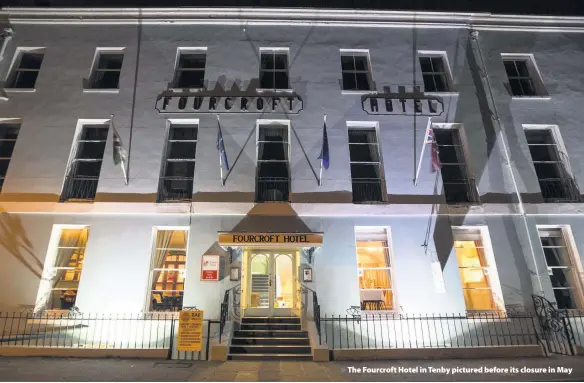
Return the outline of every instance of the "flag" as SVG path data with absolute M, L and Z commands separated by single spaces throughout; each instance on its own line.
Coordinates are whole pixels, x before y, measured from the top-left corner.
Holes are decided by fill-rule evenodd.
M 431 128 L 428 128 L 425 141 L 425 144 L 432 144 L 434 140 L 433 137 L 433 132 Z
M 221 165 L 227 170 L 229 170 L 229 165 L 226 152 L 225 150 L 223 138 L 220 123 L 218 118 L 218 130 L 216 143 L 216 147 L 219 152 L 221 161 Z
M 115 165 L 121 165 L 123 174 L 124 174 L 125 183 L 128 184 L 128 181 L 126 165 L 128 160 L 128 154 L 123 144 L 120 136 L 114 125 L 113 116 L 110 120 L 110 126 L 112 127 L 113 135 L 113 160 Z
M 319 159 L 320 159 L 324 168 L 327 169 L 329 168 L 330 156 L 329 152 L 328 137 L 327 132 L 326 121 L 324 122 L 323 131 L 323 135 L 322 146 L 320 154 L 318 158 Z
M 438 147 L 435 139 L 434 139 L 432 130 L 430 128 L 429 133 L 430 140 L 431 146 L 431 171 L 434 172 L 440 170 L 440 165 L 438 153 Z

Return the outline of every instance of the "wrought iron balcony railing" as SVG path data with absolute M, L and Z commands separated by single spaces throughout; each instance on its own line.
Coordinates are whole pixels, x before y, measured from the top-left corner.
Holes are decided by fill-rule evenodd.
M 352 179 L 352 187 L 353 203 L 381 203 L 385 202 L 385 196 L 383 186 L 384 179 Z
M 467 180 L 451 181 L 443 182 L 443 186 L 446 199 L 446 202 L 450 204 L 459 204 L 457 203 L 470 204 L 479 203 L 480 201 L 477 187 L 474 179 L 465 179 Z
M 553 203 L 556 202 L 581 202 L 581 197 L 578 188 L 574 179 L 572 178 L 554 178 L 552 179 L 539 179 L 540 188 L 545 202 Z
M 157 198 L 157 202 L 172 202 L 191 201 L 193 192 L 193 177 L 160 177 L 159 188 Z
M 61 195 L 60 202 L 71 201 L 93 201 L 95 198 L 99 177 L 75 176 L 70 176 L 66 178 L 63 190 Z
M 290 185 L 290 178 L 278 178 L 258 177 L 256 180 L 256 202 L 276 202 L 281 201 L 285 202 L 289 201 Z

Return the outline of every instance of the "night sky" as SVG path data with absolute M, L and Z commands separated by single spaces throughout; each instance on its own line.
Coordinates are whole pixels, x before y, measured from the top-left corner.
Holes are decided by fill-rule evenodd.
M 5 0 L 0 2 L 1 6 L 47 6 L 64 7 L 68 6 L 81 7 L 85 6 L 104 7 L 171 7 L 175 6 L 186 7 L 241 6 L 276 7 L 304 7 L 327 8 L 352 8 L 398 10 L 441 11 L 477 12 L 487 12 L 505 14 L 575 15 L 584 16 L 584 0 L 578 0 Z

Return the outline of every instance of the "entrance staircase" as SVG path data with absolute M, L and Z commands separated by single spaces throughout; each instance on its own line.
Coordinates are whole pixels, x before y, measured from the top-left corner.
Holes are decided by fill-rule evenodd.
M 243 317 L 240 330 L 235 331 L 234 337 L 232 338 L 229 352 L 228 359 L 233 360 L 312 360 L 312 356 L 308 333 L 301 330 L 301 323 L 299 317 Z

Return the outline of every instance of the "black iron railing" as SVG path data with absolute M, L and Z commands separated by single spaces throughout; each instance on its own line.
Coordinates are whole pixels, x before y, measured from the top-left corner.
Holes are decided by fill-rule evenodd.
M 368 179 L 363 178 L 359 179 L 352 179 L 352 189 L 353 203 L 384 203 L 386 199 L 383 186 L 384 180 L 382 179 Z
M 503 313 L 478 313 L 471 316 L 449 315 L 375 314 L 356 316 L 326 316 L 320 320 L 321 330 L 324 340 L 330 349 L 424 348 L 446 348 L 525 345 L 538 345 L 538 338 L 536 328 L 536 321 L 532 315 L 526 314 L 515 314 L 509 317 Z
M 581 197 L 577 185 L 573 178 L 556 178 L 552 179 L 539 179 L 540 188 L 545 202 L 581 202 Z
M 274 178 L 258 177 L 256 180 L 256 202 L 278 202 L 280 201 L 285 202 L 289 201 L 290 185 L 290 178 Z
M 453 181 L 449 181 L 443 182 L 444 193 L 447 203 L 452 204 L 459 204 L 457 203 L 470 204 L 479 203 L 480 201 L 475 179 L 465 179 L 467 180 Z
M 317 293 L 313 290 L 302 284 L 300 291 L 302 295 L 302 305 L 305 315 L 308 308 L 310 304 L 308 299 L 310 296 L 312 303 L 312 315 L 307 315 L 308 319 L 314 320 L 317 331 L 319 338 L 319 343 L 321 343 L 321 330 L 320 306 L 318 300 Z
M 70 176 L 66 178 L 63 190 L 61 195 L 60 202 L 71 201 L 93 201 L 95 198 L 99 177 L 92 177 Z
M 172 202 L 191 201 L 193 192 L 193 177 L 161 177 L 159 183 L 159 187 L 157 199 L 157 202 Z

